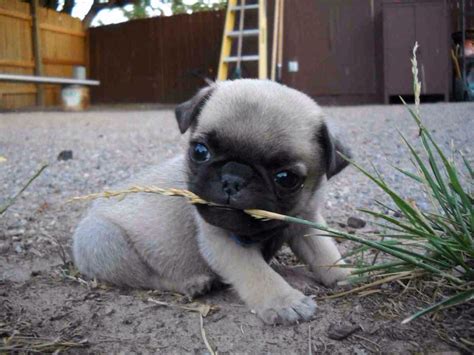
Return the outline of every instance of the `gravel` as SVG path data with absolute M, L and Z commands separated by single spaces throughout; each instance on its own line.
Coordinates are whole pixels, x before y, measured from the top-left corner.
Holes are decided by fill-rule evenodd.
M 171 109 L 138 110 L 121 107 L 81 113 L 37 112 L 0 114 L 0 156 L 8 159 L 0 164 L 0 205 L 17 192 L 44 162 L 50 165 L 0 219 L 0 287 L 4 291 L 0 296 L 0 323 L 26 327 L 24 331 L 55 338 L 72 324 L 78 324 L 76 331 L 93 343 L 92 353 L 129 350 L 134 352 L 155 351 L 159 345 L 180 352 L 203 351 L 196 317 L 174 310 L 149 308 L 137 295 L 114 289 L 90 290 L 80 284 L 54 276 L 64 257 L 60 244 L 69 250 L 72 232 L 86 207 L 85 203 L 67 203 L 71 197 L 103 190 L 152 164 L 156 164 L 180 152 L 186 140 L 180 135 Z M 411 328 L 399 326 L 399 318 L 407 316 L 416 307 L 412 305 L 393 318 L 380 317 L 379 305 L 386 301 L 386 296 L 321 301 L 316 321 L 288 327 L 263 327 L 255 316 L 243 310 L 238 298 L 229 290 L 205 296 L 204 301 L 218 304 L 221 309 L 214 319 L 206 320 L 206 330 L 223 352 L 307 352 L 308 334 L 314 333 L 313 345 L 317 352 L 365 353 L 366 343 L 351 336 L 350 341 L 333 341 L 325 336 L 330 325 L 354 318 L 354 324 L 364 324 L 363 338 L 371 338 L 370 344 L 377 342 L 382 352 L 408 352 L 453 350 L 437 340 L 433 328 L 425 323 L 418 323 Z M 365 167 L 375 166 L 394 187 L 422 207 L 427 203 L 420 189 L 405 179 L 390 166 L 411 167 L 397 129 L 419 148 L 417 129 L 404 107 L 398 106 L 362 106 L 338 108 L 324 108 L 331 126 L 353 150 L 355 160 Z M 350 167 L 330 181 L 325 217 L 334 224 L 345 225 L 351 216 L 365 218 L 356 208 L 376 208 L 375 199 L 384 199 L 384 195 L 359 172 Z M 472 162 L 474 122 L 474 103 L 423 105 L 421 110 L 426 124 L 443 147 L 449 148 L 452 141 Z M 117 345 L 102 340 L 110 334 L 124 337 Z M 56 317 L 58 309 L 65 309 L 65 320 L 51 321 L 51 317 Z M 325 289 L 305 280 L 314 292 L 321 293 Z M 63 151 L 71 151 L 70 160 L 57 160 Z M 16 321 L 24 318 L 25 308 L 31 323 Z M 152 332 L 153 338 L 136 336 Z M 401 334 L 395 338 L 391 335 L 395 330 Z M 373 324 L 377 334 L 368 331 Z
M 43 228 L 47 231 L 57 232 L 57 227 L 68 231 L 74 226 L 83 207 L 79 204 L 65 204 L 70 197 L 102 190 L 126 178 L 151 164 L 155 164 L 180 152 L 186 139 L 178 133 L 172 110 L 137 111 L 117 110 L 113 109 L 80 113 L 38 112 L 0 114 L 0 155 L 8 159 L 0 165 L 0 203 L 4 203 L 8 196 L 12 196 L 45 161 L 50 165 L 0 221 L 4 227 L 3 234 L 12 235 L 17 230 L 28 230 L 31 220 L 41 216 Z M 427 202 L 418 186 L 411 183 L 391 166 L 398 166 L 412 170 L 406 149 L 399 136 L 398 129 L 419 149 L 418 129 L 403 106 L 360 106 L 356 107 L 328 107 L 324 109 L 331 127 L 352 150 L 355 160 L 370 170 L 372 164 L 385 177 L 390 184 L 404 195 L 416 201 L 422 208 L 427 207 Z M 422 116 L 426 125 L 431 129 L 437 142 L 447 149 L 452 145 L 463 152 L 472 161 L 474 122 L 474 103 L 454 104 L 426 104 L 421 107 Z M 344 223 L 350 215 L 359 215 L 356 208 L 375 208 L 375 199 L 386 201 L 384 194 L 353 167 L 349 167 L 331 181 L 328 191 L 326 216 Z M 57 160 L 59 153 L 70 150 L 73 160 Z M 45 220 L 44 214 L 52 218 Z

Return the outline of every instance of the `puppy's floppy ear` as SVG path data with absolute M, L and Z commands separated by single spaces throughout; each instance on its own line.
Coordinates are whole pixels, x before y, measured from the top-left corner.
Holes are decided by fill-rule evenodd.
M 175 110 L 175 114 L 181 134 L 185 133 L 195 120 L 200 113 L 204 105 L 214 89 L 213 85 L 200 90 L 196 95 L 189 100 L 183 103 L 178 105 Z
M 337 174 L 345 168 L 349 163 L 337 153 L 341 153 L 348 158 L 352 158 L 352 155 L 350 149 L 346 147 L 336 138 L 330 133 L 326 123 L 323 123 L 319 129 L 318 138 L 319 143 L 322 148 L 323 154 L 326 170 L 326 174 L 328 179 Z

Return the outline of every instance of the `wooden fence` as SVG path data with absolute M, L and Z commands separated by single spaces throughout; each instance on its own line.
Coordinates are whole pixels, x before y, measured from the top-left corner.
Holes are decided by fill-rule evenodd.
M 115 25 L 92 28 L 89 31 L 91 77 L 101 81 L 101 86 L 91 88 L 91 98 L 94 103 L 112 103 L 123 102 L 174 103 L 182 101 L 193 95 L 198 88 L 205 85 L 201 77 L 214 78 L 217 68 L 225 15 L 223 11 L 211 11 L 165 17 L 158 17 L 132 21 Z
M 91 77 L 100 81 L 102 85 L 91 89 L 93 103 L 157 102 L 162 103 L 178 103 L 191 97 L 205 82 L 193 75 L 198 72 L 213 80 L 216 76 L 225 17 L 224 11 L 212 11 L 166 17 L 159 17 L 94 28 L 89 31 Z M 323 103 L 361 103 L 382 101 L 381 75 L 375 74 L 382 69 L 381 43 L 375 34 L 380 33 L 378 27 L 382 1 L 312 0 L 285 1 L 285 13 L 282 82 L 303 92 Z M 268 0 L 268 39 L 273 37 L 274 0 Z M 243 54 L 255 54 L 257 50 L 257 39 L 247 38 L 243 45 Z M 242 66 L 243 77 L 255 77 L 258 71 L 255 63 L 245 62 Z M 245 18 L 245 26 L 252 29 L 257 25 L 257 14 L 250 12 Z M 288 61 L 295 61 L 300 66 L 296 72 L 289 72 Z M 271 53 L 271 40 L 267 53 Z
M 86 33 L 80 20 L 51 10 L 39 8 L 38 15 L 40 34 L 40 49 L 43 75 L 52 76 L 71 77 L 74 65 L 87 66 L 87 38 Z M 32 40 L 32 19 L 30 7 L 28 3 L 12 0 L 0 0 L 0 72 L 14 74 L 34 74 L 35 68 L 35 61 Z M 12 109 L 21 107 L 34 106 L 37 89 L 34 84 L 24 84 L 0 82 L 0 109 Z M 44 103 L 49 106 L 60 104 L 60 87 L 56 85 L 44 85 L 45 97 Z

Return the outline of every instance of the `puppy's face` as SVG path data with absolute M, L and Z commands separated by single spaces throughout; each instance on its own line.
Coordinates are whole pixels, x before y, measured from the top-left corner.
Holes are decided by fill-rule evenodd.
M 178 107 L 176 113 L 180 130 L 184 133 L 189 127 L 191 131 L 188 152 L 188 188 L 206 200 L 229 207 L 222 208 L 199 205 L 197 210 L 207 222 L 243 236 L 255 236 L 282 227 L 280 222 L 263 222 L 252 218 L 240 210 L 253 208 L 294 215 L 306 207 L 324 175 L 330 177 L 342 169 L 344 164 L 336 155 L 336 144 L 323 121 L 319 107 L 306 95 L 270 81 L 250 80 L 239 80 L 218 83 L 199 92 L 194 98 Z

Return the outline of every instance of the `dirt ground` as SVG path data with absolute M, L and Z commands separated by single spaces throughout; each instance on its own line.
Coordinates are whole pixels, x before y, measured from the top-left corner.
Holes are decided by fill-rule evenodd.
M 469 352 L 468 344 L 474 342 L 474 313 L 472 304 L 401 325 L 404 318 L 436 299 L 437 293 L 418 295 L 416 288 L 398 284 L 386 285 L 367 293 L 331 299 L 325 297 L 342 290 L 327 289 L 313 281 L 309 272 L 284 249 L 272 265 L 293 285 L 308 294 L 314 295 L 319 307 L 313 321 L 289 326 L 266 326 L 246 308 L 232 289 L 217 290 L 191 302 L 179 295 L 140 290 L 124 290 L 93 282 L 85 282 L 74 272 L 69 254 L 73 229 L 87 207 L 87 203 L 66 203 L 69 198 L 103 190 L 126 178 L 150 164 L 154 164 L 179 152 L 186 140 L 178 134 L 172 110 L 102 110 L 83 113 L 37 112 L 0 114 L 0 156 L 8 159 L 0 163 L 0 205 L 13 195 L 44 162 L 50 164 L 0 220 L 0 338 L 0 352 L 11 350 L 49 352 L 64 350 L 75 353 L 209 353 L 204 340 L 218 353 L 412 353 Z M 363 163 L 373 162 L 397 186 L 404 187 L 398 176 L 385 170 L 388 163 L 406 164 L 395 128 L 399 128 L 410 137 L 416 137 L 416 130 L 401 106 L 363 106 L 346 108 L 326 108 L 331 123 L 338 127 L 352 147 L 358 160 Z M 327 217 L 331 225 L 338 227 L 350 216 L 357 215 L 356 208 L 372 206 L 381 193 L 370 186 L 362 176 L 350 167 L 334 180 L 328 192 Z M 434 128 L 436 137 L 449 147 L 451 140 L 473 158 L 474 104 L 435 104 L 422 107 L 428 126 Z M 65 161 L 56 159 L 62 150 L 71 150 L 74 158 Z M 341 250 L 351 250 L 355 246 L 343 241 L 340 245 Z M 200 313 L 209 310 L 201 326 Z M 417 193 L 405 187 L 408 195 Z M 370 223 L 364 230 L 370 232 Z

